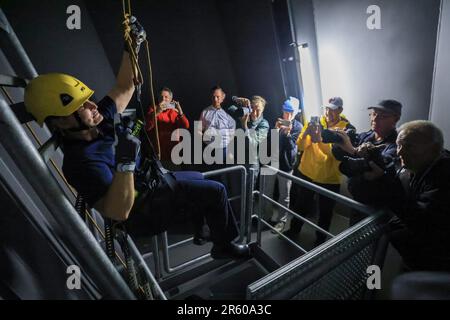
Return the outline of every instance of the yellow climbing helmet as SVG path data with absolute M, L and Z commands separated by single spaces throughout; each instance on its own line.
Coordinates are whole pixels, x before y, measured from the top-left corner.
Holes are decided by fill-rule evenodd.
M 48 116 L 69 116 L 77 110 L 95 93 L 83 83 L 74 77 L 65 74 L 57 73 L 52 73 L 39 76 L 30 81 L 25 90 L 25 102 L 26 110 L 34 116 L 41 127 Z

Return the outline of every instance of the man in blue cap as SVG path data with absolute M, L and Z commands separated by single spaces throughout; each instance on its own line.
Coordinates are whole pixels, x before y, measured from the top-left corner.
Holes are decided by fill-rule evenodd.
M 301 123 L 296 118 L 296 116 L 299 112 L 300 101 L 296 97 L 291 97 L 282 104 L 282 118 L 279 118 L 274 127 L 279 131 L 279 169 L 287 173 L 292 174 L 293 172 L 293 166 L 295 162 L 297 153 L 297 147 L 296 142 L 303 127 Z M 290 197 L 290 189 L 293 181 L 278 176 L 278 180 L 279 202 L 286 207 L 289 207 Z M 279 232 L 283 232 L 286 224 L 290 216 L 287 211 L 274 211 L 270 220 L 275 224 L 275 229 Z

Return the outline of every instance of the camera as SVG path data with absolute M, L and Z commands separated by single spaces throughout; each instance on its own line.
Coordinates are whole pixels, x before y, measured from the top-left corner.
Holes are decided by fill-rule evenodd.
M 343 142 L 343 138 L 338 134 L 337 133 L 327 129 L 323 129 L 321 133 L 323 143 L 341 143 Z
M 324 129 L 323 129 L 321 133 L 323 143 L 341 143 L 343 142 L 343 138 L 339 134 L 332 130 Z M 357 134 L 355 129 L 353 128 L 349 128 L 345 130 L 345 132 L 349 137 L 352 144 L 357 140 Z
M 238 106 L 233 105 L 228 108 L 229 113 L 233 115 L 236 118 L 241 118 L 251 113 L 252 111 L 252 109 L 250 107 Z
M 233 105 L 228 108 L 228 111 L 236 118 L 241 118 L 251 113 L 252 111 L 252 107 L 251 109 L 250 105 L 245 105 L 248 103 L 244 103 L 243 100 L 249 101 L 247 99 L 236 97 L 238 96 L 232 96 L 232 101 L 237 105 Z
M 252 111 L 252 109 L 248 107 L 239 107 L 236 114 L 239 118 L 241 118 L 251 113 Z
M 340 165 L 340 171 L 347 176 L 351 177 L 363 174 L 364 172 L 371 171 L 372 169 L 369 164 L 369 162 L 374 162 L 378 166 L 384 170 L 394 164 L 394 159 L 387 157 L 383 157 L 382 152 L 385 146 L 383 145 L 377 146 L 371 144 L 367 149 L 367 156 L 359 158 L 353 158 L 348 156 L 344 156 L 343 160 Z

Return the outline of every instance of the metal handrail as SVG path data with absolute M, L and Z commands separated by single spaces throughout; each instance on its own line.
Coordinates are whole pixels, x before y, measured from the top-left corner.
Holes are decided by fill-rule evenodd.
M 265 175 L 261 173 L 260 178 L 260 186 L 259 201 L 258 206 L 259 204 L 259 209 L 257 213 L 258 218 L 257 231 L 257 243 L 260 247 L 262 244 L 262 225 L 261 221 L 263 220 L 263 202 L 264 198 L 263 198 L 265 186 Z
M 375 213 L 371 216 L 366 218 L 359 222 L 355 225 L 344 231 L 329 241 L 324 243 L 318 247 L 313 250 L 308 252 L 305 254 L 286 264 L 273 272 L 258 280 L 251 284 L 248 288 L 251 291 L 255 291 L 263 287 L 268 286 L 278 281 L 282 277 L 286 274 L 296 269 L 300 265 L 322 254 L 329 248 L 346 239 L 377 219 L 386 214 L 386 211 L 375 211 L 374 209 Z
M 250 212 L 251 218 L 255 217 L 258 219 L 257 232 L 257 242 L 260 247 L 262 243 L 262 224 L 266 225 L 269 228 L 274 231 L 291 244 L 304 253 L 308 252 L 305 249 L 298 245 L 286 236 L 277 230 L 263 219 L 262 214 L 264 206 L 263 204 L 265 200 L 271 203 L 289 213 L 296 218 L 301 220 L 315 229 L 320 232 L 331 238 L 335 238 L 336 236 L 295 212 L 281 204 L 264 194 L 265 180 L 267 174 L 260 174 L 260 191 L 252 191 L 252 194 L 256 194 L 259 195 L 259 210 L 255 216 L 252 212 Z M 376 210 L 368 206 L 319 186 L 270 166 L 264 165 L 265 172 L 271 171 L 274 174 L 282 177 L 313 191 L 314 191 L 324 196 L 332 199 L 349 207 L 365 214 L 368 216 L 373 216 L 376 212 Z
M 240 235 L 239 242 L 242 242 L 245 232 L 245 226 L 243 222 L 245 221 L 246 199 L 247 172 L 246 166 L 238 165 L 240 166 L 234 166 L 229 168 L 225 168 L 211 171 L 203 173 L 203 176 L 206 178 L 223 174 L 235 171 L 241 171 L 241 195 L 240 193 L 241 201 L 241 218 Z
M 315 229 L 326 235 L 331 238 L 335 236 L 331 233 L 325 230 L 316 224 L 312 222 L 288 208 L 279 203 L 267 196 L 263 194 L 262 197 L 266 200 L 289 213 L 301 220 Z M 257 194 L 261 193 L 259 191 L 255 191 L 256 195 Z M 274 230 L 275 230 L 275 228 L 271 226 L 269 227 Z
M 155 271 L 155 275 L 157 279 L 162 279 L 161 264 L 160 260 L 161 261 L 159 253 L 158 236 L 156 235 L 152 237 L 153 252 L 154 258 Z
M 269 166 L 264 166 L 264 168 L 274 171 L 277 175 L 290 180 L 297 184 L 298 184 L 311 190 L 322 195 L 332 199 L 347 206 L 348 207 L 356 210 L 370 216 L 376 213 L 376 210 L 368 206 L 349 198 L 337 193 L 331 191 L 312 183 L 297 177 L 284 172 L 276 168 Z
M 246 214 L 247 218 L 247 234 L 246 238 L 247 240 L 247 244 L 250 244 L 251 240 L 251 233 L 252 223 L 251 218 L 252 220 L 253 204 L 253 195 L 254 185 L 255 179 L 254 179 L 256 171 L 254 168 L 250 168 L 249 171 L 249 187 L 247 191 L 247 196 L 248 202 Z
M 264 220 L 261 220 L 262 223 L 269 228 L 275 231 L 278 235 L 282 237 L 292 245 L 304 253 L 307 253 L 308 251 L 290 239 L 285 235 L 274 228 L 268 223 Z M 251 217 L 258 217 L 258 215 L 254 215 Z
M 210 253 L 195 258 L 181 264 L 171 268 L 170 263 L 169 250 L 167 232 L 162 233 L 162 245 L 164 250 L 163 253 L 164 268 L 165 270 L 168 274 L 173 273 L 188 267 L 198 262 L 210 257 Z
M 242 242 L 245 234 L 246 204 L 246 192 L 247 170 L 244 166 L 232 166 L 234 167 L 220 169 L 207 172 L 203 172 L 203 176 L 206 178 L 215 176 L 230 172 L 239 171 L 241 172 L 241 195 L 230 198 L 227 201 L 232 201 L 241 198 L 241 221 L 239 241 Z M 162 239 L 162 245 L 163 255 L 164 271 L 168 274 L 174 273 L 186 268 L 210 257 L 210 253 L 195 258 L 174 267 L 170 266 L 170 257 L 169 250 L 193 240 L 193 238 L 186 239 L 169 246 L 168 241 L 167 232 L 161 233 Z M 159 255 L 154 255 L 155 263 L 160 264 Z

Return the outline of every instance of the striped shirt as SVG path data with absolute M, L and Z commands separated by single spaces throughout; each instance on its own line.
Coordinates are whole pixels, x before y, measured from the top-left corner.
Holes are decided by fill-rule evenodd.
M 213 136 L 220 133 L 221 141 L 220 148 L 226 148 L 234 135 L 236 126 L 236 122 L 223 108 L 217 108 L 210 106 L 205 109 L 201 112 L 200 120 L 202 123 L 203 132 L 208 135 Z M 212 142 L 212 141 L 204 141 L 208 144 Z

